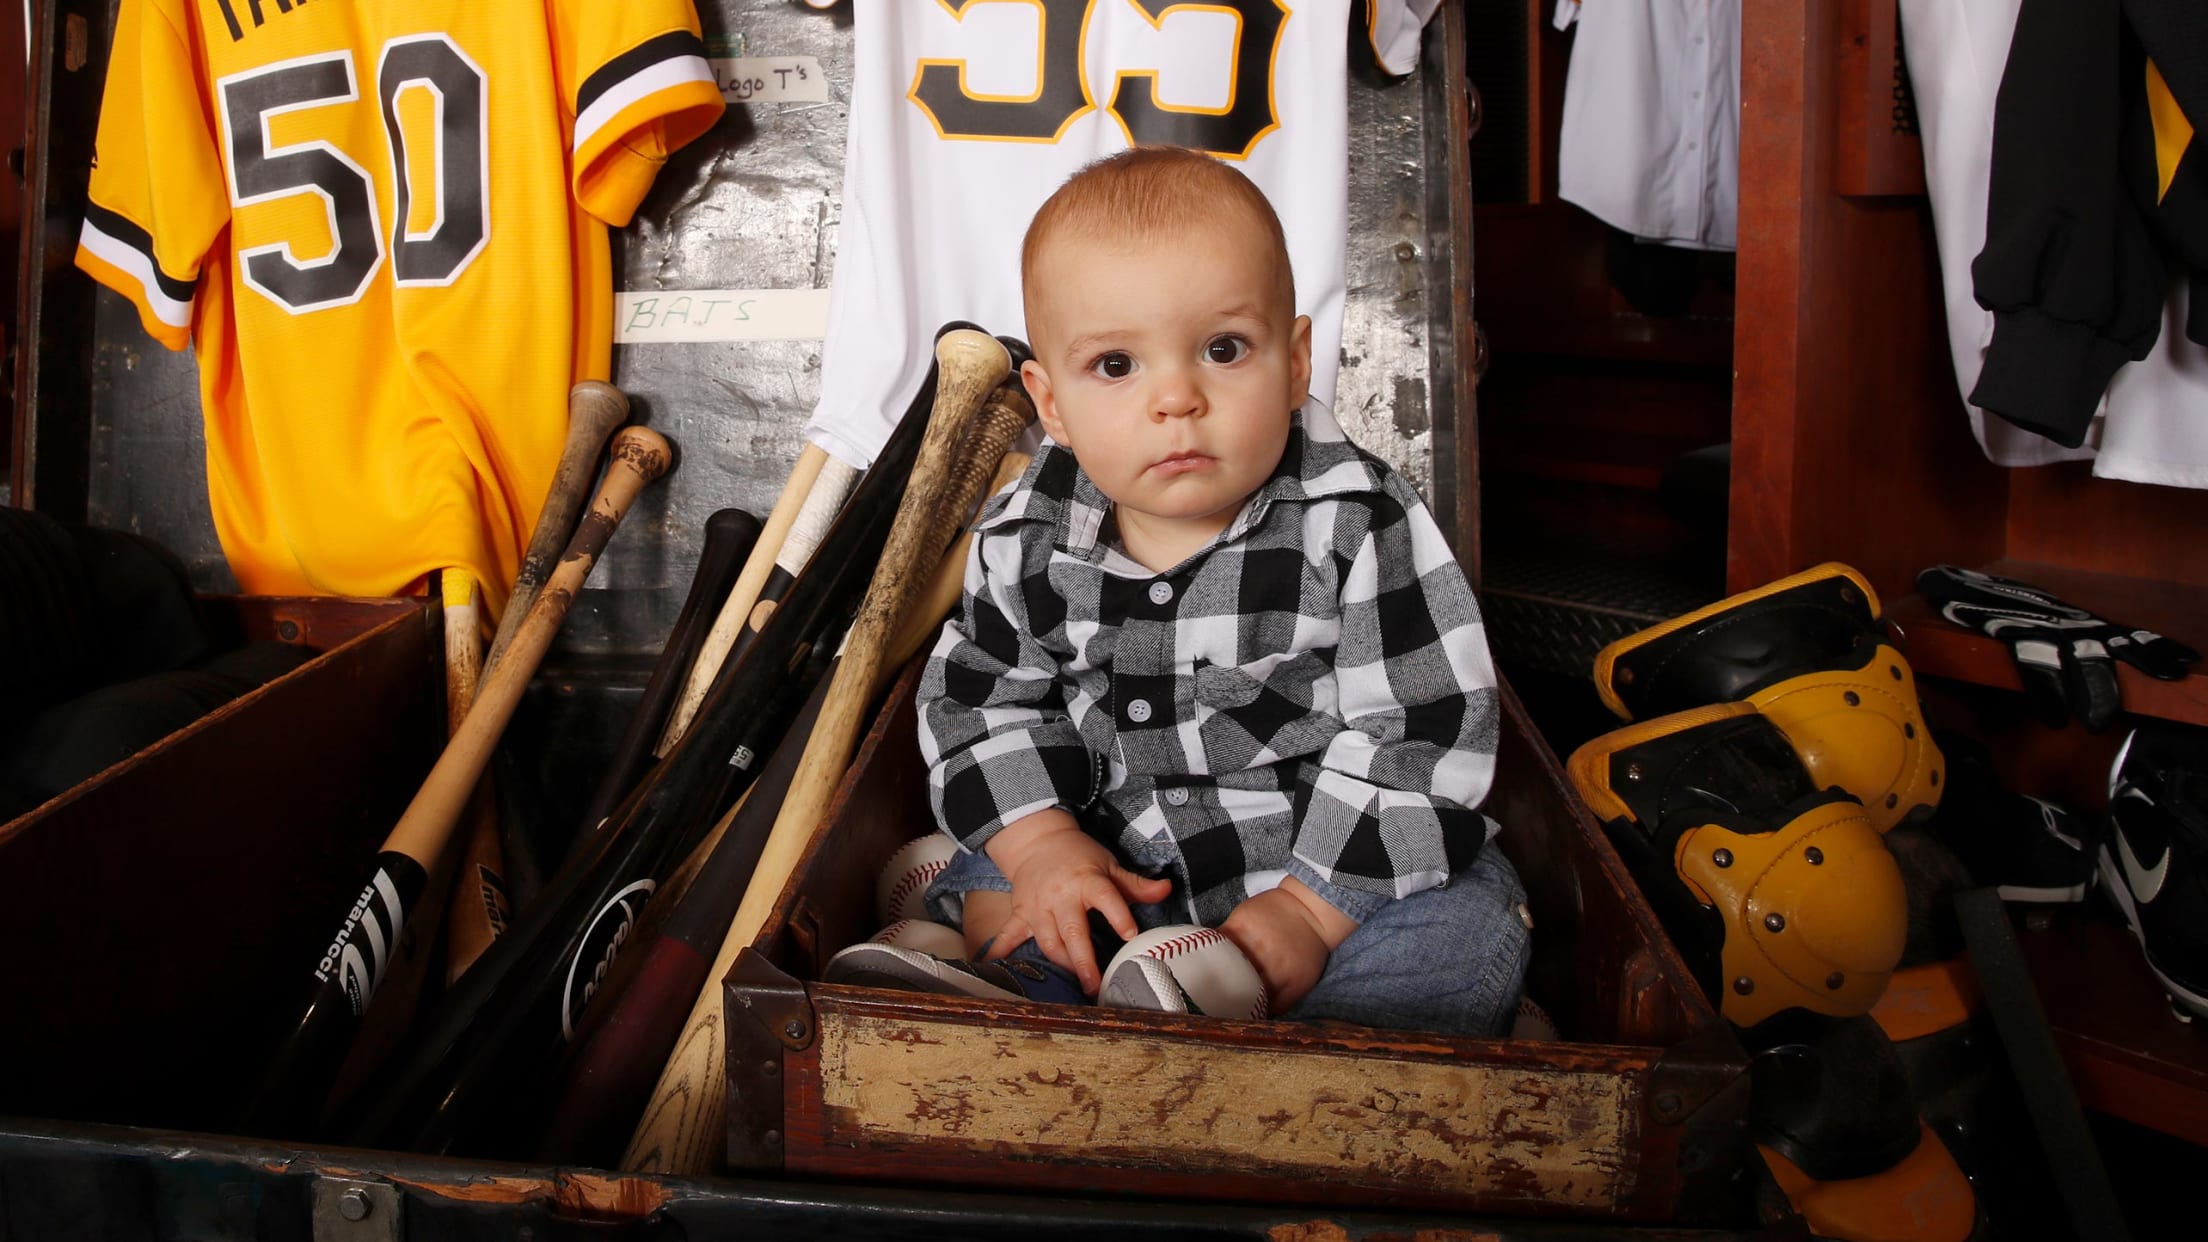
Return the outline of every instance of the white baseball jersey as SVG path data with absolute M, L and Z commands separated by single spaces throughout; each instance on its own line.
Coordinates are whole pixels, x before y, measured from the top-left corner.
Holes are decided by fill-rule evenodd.
M 1558 162 L 1560 196 L 1615 227 L 1647 240 L 1696 249 L 1734 250 L 1737 231 L 1740 48 L 1740 0 L 1598 0 L 1582 9 L 1579 0 L 1558 0 L 1555 23 L 1559 30 L 1577 21 L 1566 82 Z
M 1402 74 L 1415 67 L 1422 28 L 1438 0 L 860 0 L 854 0 L 856 40 L 842 218 L 823 361 L 822 396 L 807 435 L 842 461 L 870 463 L 925 376 L 937 328 L 964 319 L 1001 334 L 1025 335 L 1019 268 L 1020 245 L 1035 210 L 1071 173 L 1086 163 L 1138 143 L 1168 143 L 1201 149 L 1231 161 L 1268 195 L 1286 231 L 1300 312 L 1313 318 L 1313 396 L 1331 404 L 1341 341 L 1347 220 L 1347 57 L 1352 5 L 1384 68 Z
M 1985 244 L 1995 103 L 2021 0 L 1900 0 L 1903 42 L 1922 135 L 1945 296 L 1949 337 L 1961 394 L 1974 389 L 1994 327 L 1994 316 L 1975 301 L 1970 265 Z M 2096 476 L 2172 486 L 2208 487 L 2208 348 L 2185 339 L 2186 291 L 2179 280 L 2165 308 L 2165 327 L 2148 359 L 2122 366 L 2109 386 L 2083 448 L 2069 449 L 1965 403 L 1974 434 L 1992 462 L 2013 467 L 2092 458 Z

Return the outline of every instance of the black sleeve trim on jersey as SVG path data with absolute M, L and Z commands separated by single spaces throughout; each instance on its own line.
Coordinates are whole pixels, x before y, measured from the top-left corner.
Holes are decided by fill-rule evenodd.
M 100 231 L 143 255 L 161 291 L 175 301 L 188 304 L 194 297 L 197 280 L 182 280 L 169 276 L 160 266 L 148 231 L 126 217 L 93 203 L 86 203 L 85 218 Z
M 587 112 L 598 99 L 627 79 L 656 64 L 684 57 L 706 58 L 706 49 L 701 37 L 688 31 L 672 31 L 652 38 L 606 62 L 581 85 L 575 103 L 577 116 Z

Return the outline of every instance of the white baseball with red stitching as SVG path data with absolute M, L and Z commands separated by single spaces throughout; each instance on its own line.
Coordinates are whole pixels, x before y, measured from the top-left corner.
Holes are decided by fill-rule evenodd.
M 922 900 L 928 886 L 957 852 L 957 845 L 945 833 L 933 833 L 908 842 L 893 854 L 878 875 L 876 891 L 878 919 L 885 924 L 903 919 L 927 919 L 928 915 Z
M 1193 925 L 1169 925 L 1144 932 L 1128 942 L 1112 960 L 1111 966 L 1133 957 L 1148 957 L 1165 963 L 1198 1008 L 1209 1016 L 1261 1020 L 1269 1018 L 1269 1001 L 1263 981 L 1237 945 L 1215 929 Z

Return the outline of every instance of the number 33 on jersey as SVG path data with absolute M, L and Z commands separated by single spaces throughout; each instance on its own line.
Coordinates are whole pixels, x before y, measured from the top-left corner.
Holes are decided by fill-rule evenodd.
M 196 345 L 206 423 L 210 507 L 232 569 L 247 593 L 395 594 L 444 566 L 468 567 L 490 593 L 510 583 L 562 449 L 570 384 L 608 375 L 612 287 L 605 229 L 627 223 L 667 154 L 711 126 L 722 109 L 688 0 L 123 0 L 117 21 L 77 264 L 133 302 L 147 331 L 170 348 Z
M 856 43 L 843 207 L 819 403 L 808 433 L 845 462 L 871 461 L 926 371 L 934 326 L 961 318 L 1011 333 L 1023 330 L 1017 257 L 1026 227 L 1043 199 L 1082 164 L 1132 145 L 1170 143 L 1231 159 L 1268 196 L 1286 232 L 1300 311 L 1313 317 L 1313 397 L 1332 404 L 1344 310 L 1347 213 L 1347 71 L 1351 41 L 1368 41 L 1383 68 L 1405 74 L 1416 66 L 1422 28 L 1438 0 L 851 0 Z

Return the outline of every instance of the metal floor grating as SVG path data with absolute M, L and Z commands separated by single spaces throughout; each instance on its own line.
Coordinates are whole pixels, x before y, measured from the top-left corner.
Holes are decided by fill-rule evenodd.
M 1572 677 L 1587 677 L 1597 653 L 1607 644 L 1659 622 L 1703 606 L 1722 596 L 1715 587 L 1700 587 L 1669 566 L 1652 561 L 1584 554 L 1490 553 L 1483 558 L 1482 608 L 1491 650 L 1505 670 L 1525 669 Z

